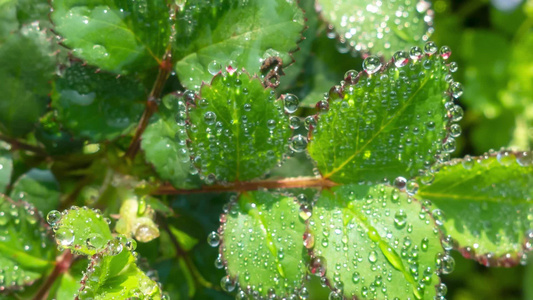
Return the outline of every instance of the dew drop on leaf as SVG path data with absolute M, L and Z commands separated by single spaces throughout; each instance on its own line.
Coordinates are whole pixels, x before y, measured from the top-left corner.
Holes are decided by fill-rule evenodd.
M 73 230 L 67 227 L 62 227 L 55 232 L 55 236 L 56 240 L 59 245 L 64 247 L 69 246 L 73 243 L 75 238 Z
M 208 244 L 212 247 L 216 247 L 219 245 L 220 241 L 220 235 L 217 233 L 213 231 L 208 235 L 207 240 Z
M 455 98 L 456 98 L 460 97 L 463 93 L 463 88 L 462 84 L 458 82 L 453 82 L 455 83 L 452 83 L 450 88 L 452 96 Z
M 429 41 L 424 46 L 424 52 L 429 55 L 432 55 L 436 53 L 438 49 L 437 44 L 436 46 L 435 42 Z
M 398 51 L 394 53 L 393 57 L 394 63 L 397 68 L 400 68 L 406 66 L 409 62 L 409 56 L 407 52 L 403 51 Z
M 208 72 L 212 75 L 216 75 L 222 69 L 222 65 L 218 62 L 215 60 L 214 60 L 210 62 L 207 67 L 208 68 Z
M 56 210 L 51 210 L 47 215 L 46 219 L 49 225 L 53 227 L 61 220 L 61 214 L 60 212 Z
M 306 149 L 308 141 L 307 142 L 307 138 L 302 135 L 296 135 L 291 138 L 290 145 L 291 150 L 295 152 L 302 152 Z
M 414 60 L 418 60 L 423 56 L 423 52 L 421 48 L 416 46 L 410 49 L 409 54 L 410 58 Z
M 301 125 L 301 119 L 299 117 L 295 116 L 291 116 L 289 119 L 289 124 L 291 128 L 292 129 L 294 130 L 299 128 Z
M 284 102 L 284 107 L 286 112 L 289 113 L 293 113 L 298 109 L 299 105 L 299 101 L 298 97 L 292 94 L 285 94 L 283 98 Z
M 369 56 L 364 60 L 362 65 L 365 72 L 369 74 L 369 75 L 373 74 L 377 72 L 381 69 L 382 65 L 381 61 L 380 60 L 377 56 Z

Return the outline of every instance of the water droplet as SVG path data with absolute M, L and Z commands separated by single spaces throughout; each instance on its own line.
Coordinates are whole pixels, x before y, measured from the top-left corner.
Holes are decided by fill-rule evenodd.
M 502 165 L 507 166 L 513 163 L 515 160 L 513 156 L 509 151 L 503 149 L 497 153 L 497 161 Z
M 455 262 L 453 258 L 453 257 L 448 254 L 445 254 L 440 257 L 440 263 L 441 269 L 440 269 L 442 274 L 449 274 L 454 271 L 455 266 Z
M 356 70 L 348 70 L 344 75 L 345 82 L 346 81 L 351 82 L 353 80 L 357 77 L 358 73 Z
M 455 62 L 451 62 L 448 67 L 450 72 L 453 73 L 457 72 L 458 68 L 458 64 Z
M 365 72 L 366 72 L 370 75 L 375 73 L 379 71 L 381 69 L 382 65 L 381 61 L 380 60 L 377 56 L 369 56 L 364 60 L 362 65 Z
M 451 55 L 451 49 L 447 46 L 442 46 L 440 49 L 439 53 L 441 57 L 445 60 L 447 60 Z
M 310 206 L 306 204 L 302 204 L 300 207 L 299 213 L 299 217 L 305 222 L 306 221 L 312 216 L 312 212 Z
M 213 112 L 209 111 L 204 114 L 204 119 L 207 125 L 211 125 L 215 124 L 216 120 L 216 114 Z
M 220 235 L 216 232 L 213 231 L 208 235 L 207 240 L 208 244 L 212 247 L 217 247 L 220 243 L 220 239 L 221 239 Z
M 446 295 L 447 293 L 447 286 L 443 283 L 439 283 L 436 287 L 437 295 L 442 297 Z
M 137 247 L 137 241 L 133 239 L 127 239 L 126 244 L 125 242 L 126 249 L 128 249 L 130 251 L 134 251 Z
M 285 94 L 283 98 L 284 102 L 284 107 L 286 112 L 289 113 L 294 113 L 299 107 L 299 100 L 295 95 L 291 94 Z
M 245 103 L 243 107 L 244 111 L 248 112 L 251 111 L 252 105 L 249 103 Z
M 314 116 L 307 116 L 304 121 L 305 128 L 308 130 L 310 130 L 312 128 L 316 128 L 317 122 Z
M 525 151 L 518 153 L 516 156 L 517 163 L 521 166 L 530 166 L 533 162 L 533 156 L 531 151 Z
M 458 124 L 452 124 L 450 127 L 450 135 L 453 137 L 459 137 L 461 134 L 462 130 L 460 125 Z
M 442 150 L 447 153 L 451 153 L 455 151 L 456 147 L 456 142 L 454 138 L 450 137 L 449 137 L 442 146 Z
M 216 75 L 222 69 L 222 65 L 218 62 L 215 59 L 208 64 L 208 72 L 212 75 Z
M 436 44 L 434 42 L 430 41 L 429 41 L 425 44 L 424 48 L 424 52 L 429 55 L 432 55 L 437 52 L 438 48 Z
M 406 187 L 406 192 L 410 195 L 412 196 L 416 194 L 419 188 L 419 187 L 418 183 L 414 180 L 411 180 L 407 182 Z
M 405 189 L 407 183 L 407 179 L 405 178 L 400 176 L 400 177 L 395 178 L 394 182 L 394 186 L 399 189 L 401 190 Z
M 303 243 L 305 247 L 305 248 L 310 249 L 314 247 L 315 240 L 313 234 L 309 232 L 304 232 L 303 237 Z
M 352 276 L 352 279 L 353 283 L 357 284 L 360 280 L 360 273 L 358 272 L 354 272 Z
M 375 250 L 371 250 L 373 251 L 370 251 L 368 258 L 369 262 L 374 263 L 377 261 L 378 256 L 376 251 Z
M 291 116 L 289 119 L 289 124 L 291 128 L 292 129 L 294 130 L 299 128 L 301 125 L 301 119 L 299 117 L 295 116 Z
M 320 256 L 315 256 L 311 261 L 309 267 L 310 273 L 319 276 L 324 276 L 326 272 L 327 266 L 326 259 Z
M 474 166 L 475 162 L 469 155 L 466 155 L 463 160 L 462 163 L 463 167 L 466 169 L 470 169 Z
M 71 228 L 64 227 L 60 228 L 56 231 L 55 236 L 57 243 L 61 246 L 65 247 L 69 246 L 73 243 L 75 238 L 74 233 Z
M 395 227 L 399 229 L 403 229 L 405 226 L 407 222 L 407 214 L 401 209 L 395 213 L 394 218 L 394 223 Z
M 409 54 L 410 58 L 414 60 L 418 60 L 423 56 L 423 52 L 422 49 L 416 46 L 410 49 Z
M 60 221 L 62 216 L 60 212 L 56 210 L 53 210 L 48 213 L 46 218 L 49 225 L 53 227 L 55 227 L 59 221 Z
M 88 248 L 98 249 L 102 248 L 105 244 L 106 242 L 104 239 L 100 234 L 96 233 L 93 233 L 89 234 L 87 239 L 86 242 Z
M 291 150 L 295 152 L 302 152 L 306 149 L 308 141 L 307 142 L 307 138 L 302 135 L 296 135 L 291 138 L 290 145 Z
M 434 209 L 432 212 L 434 218 L 437 225 L 440 226 L 444 225 L 445 221 L 445 216 L 443 211 L 439 209 Z
M 222 278 L 220 283 L 223 290 L 227 292 L 231 292 L 235 289 L 236 285 L 236 282 L 235 282 L 231 279 L 229 275 Z
M 342 294 L 341 294 L 336 291 L 331 291 L 328 297 L 328 300 L 339 300 L 343 299 Z
M 407 52 L 403 51 L 397 51 L 393 56 L 395 66 L 398 68 L 399 68 L 403 67 L 409 63 L 409 56 Z
M 270 118 L 267 122 L 267 128 L 271 130 L 273 130 L 276 126 L 277 122 L 275 120 L 271 119 Z
M 455 82 L 451 84 L 450 89 L 452 97 L 456 98 L 460 97 L 463 93 L 463 88 L 462 84 L 458 82 Z

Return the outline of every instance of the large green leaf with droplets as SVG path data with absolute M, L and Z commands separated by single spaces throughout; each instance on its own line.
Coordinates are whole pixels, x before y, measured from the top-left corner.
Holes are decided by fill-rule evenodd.
M 6 289 L 12 289 L 17 290 L 26 285 L 30 285 L 41 277 L 53 268 L 55 261 L 55 248 L 47 230 L 44 226 L 44 220 L 40 217 L 39 212 L 28 203 L 21 201 L 15 202 L 0 194 L 0 291 Z
M 12 156 L 10 152 L 1 148 L 2 146 L 0 145 L 0 193 L 5 193 L 7 187 L 10 183 L 13 170 L 13 163 Z
M 17 180 L 13 185 L 10 195 L 12 199 L 25 201 L 35 206 L 41 213 L 46 214 L 50 211 L 58 207 L 60 198 L 59 184 L 52 172 L 50 170 L 46 170 L 34 168 L 21 176 Z
M 222 236 L 221 250 L 229 275 L 233 280 L 237 280 L 242 289 L 257 292 L 265 298 L 269 293 L 282 297 L 295 294 L 302 285 L 302 280 L 306 273 L 307 253 L 301 241 L 305 228 L 303 220 L 299 218 L 299 206 L 293 197 L 258 191 L 241 194 L 236 202 L 231 207 L 221 228 Z
M 297 50 L 297 42 L 301 40 L 301 33 L 304 28 L 304 20 L 303 13 L 295 1 L 275 0 L 268 1 L 258 0 L 241 1 L 229 0 L 193 0 L 187 1 L 182 11 L 178 12 L 176 19 L 176 38 L 174 44 L 174 56 L 176 63 L 175 68 L 182 84 L 191 89 L 198 89 L 203 81 L 207 82 L 219 71 L 229 65 L 236 69 L 244 68 L 252 74 L 259 73 L 263 61 L 269 57 L 276 56 L 282 59 L 285 66 L 292 62 L 291 52 Z
M 428 1 L 420 0 L 377 1 L 353 0 L 344 1 L 326 0 L 317 0 L 317 7 L 325 21 L 332 25 L 340 40 L 346 44 L 344 47 L 353 47 L 356 51 L 369 52 L 390 58 L 396 50 L 407 50 L 412 46 L 421 45 L 429 34 L 428 27 L 432 22 L 433 11 L 429 9 L 430 5 Z
M 74 207 L 61 213 L 57 211 L 53 211 L 48 214 L 47 220 L 54 230 L 57 244 L 62 248 L 69 249 L 73 252 L 85 255 L 92 255 L 103 249 L 109 241 L 113 241 L 113 237 L 109 228 L 108 221 L 99 211 L 83 207 Z
M 445 78 L 448 72 L 445 60 L 435 54 L 431 56 L 425 55 L 416 60 L 405 58 L 403 67 L 397 67 L 392 63 L 370 75 L 369 60 L 374 60 L 374 68 L 382 66 L 374 57 L 367 58 L 363 64 L 369 71 L 360 73 L 354 80 L 351 75 L 339 89 L 330 91 L 329 98 L 316 105 L 324 107 L 318 114 L 318 124 L 311 136 L 308 151 L 311 157 L 317 162 L 317 166 L 324 178 L 329 178 L 338 183 L 353 183 L 361 181 L 380 182 L 385 178 L 391 180 L 398 176 L 410 177 L 418 175 L 419 171 L 433 164 L 443 148 L 451 113 L 456 111 L 449 93 L 450 85 Z M 447 150 L 452 151 L 454 147 L 453 138 L 449 138 Z
M 113 139 L 127 132 L 133 127 L 140 118 L 146 101 L 147 93 L 139 83 L 124 76 L 118 78 L 114 75 L 103 72 L 96 72 L 95 68 L 84 66 L 80 64 L 72 64 L 63 75 L 55 81 L 52 97 L 52 107 L 57 110 L 57 118 L 67 129 L 76 134 L 94 141 Z
M 108 247 L 103 251 L 91 257 L 90 262 L 84 277 L 82 279 L 82 286 L 78 294 L 79 300 L 88 299 L 114 299 L 116 300 L 137 298 L 140 299 L 161 299 L 162 292 L 156 282 L 151 279 L 137 266 L 135 257 L 132 252 L 124 249 L 120 246 L 120 251 L 112 247 Z M 177 277 L 176 280 L 181 280 Z
M 190 125 L 188 132 L 191 140 L 191 148 L 195 163 L 203 176 L 209 177 L 221 181 L 244 181 L 253 179 L 261 176 L 280 161 L 287 149 L 288 139 L 291 133 L 288 121 L 288 117 L 285 113 L 283 101 L 275 98 L 273 90 L 264 88 L 260 80 L 245 73 L 235 72 L 227 75 L 220 74 L 214 77 L 210 85 L 202 86 L 199 96 L 195 99 L 193 108 L 189 111 Z
M 49 99 L 48 95 L 51 87 L 50 82 L 52 80 L 55 69 L 55 60 L 51 44 L 44 31 L 41 31 L 38 24 L 30 24 L 21 27 L 18 31 L 11 33 L 3 42 L 0 37 L 0 88 L 2 92 L 0 96 L 0 131 L 6 134 L 14 136 L 23 136 L 32 130 L 38 122 L 39 117 L 45 112 Z
M 170 10 L 165 1 L 148 0 L 132 1 L 122 0 L 106 1 L 100 0 L 94 1 L 72 0 L 53 0 L 51 18 L 54 23 L 54 29 L 63 39 L 62 43 L 73 50 L 74 55 L 101 69 L 119 73 L 123 73 L 146 70 L 148 68 L 157 66 L 161 61 L 170 39 Z
M 141 145 L 147 161 L 152 164 L 157 172 L 163 180 L 168 180 L 174 187 L 183 189 L 196 187 L 200 184 L 197 176 L 193 176 L 198 172 L 191 163 L 190 152 L 187 144 L 188 136 L 186 130 L 186 122 L 187 116 L 185 99 L 182 95 L 170 94 L 163 98 L 162 104 L 152 118 L 152 122 L 147 127 L 142 136 Z
M 433 204 L 432 210 L 434 215 L 442 215 L 443 231 L 454 239 L 456 245 L 466 257 L 474 258 L 486 265 L 513 265 L 518 263 L 522 253 L 533 249 L 533 206 L 530 202 L 533 198 L 533 168 L 531 152 L 515 153 L 503 151 L 496 155 L 492 155 L 485 157 L 467 158 L 460 160 L 454 160 L 441 166 L 440 171 L 436 173 L 434 181 L 429 185 L 421 184 L 416 198 L 430 200 Z
M 437 258 L 439 253 L 444 253 L 434 221 L 425 211 L 420 204 L 394 188 L 382 185 L 344 185 L 328 190 L 323 190 L 313 209 L 312 215 L 308 222 L 307 247 L 312 248 L 311 272 L 326 276 L 332 289 L 341 289 L 346 298 L 393 299 L 433 299 L 436 294 L 435 286 L 439 284 Z

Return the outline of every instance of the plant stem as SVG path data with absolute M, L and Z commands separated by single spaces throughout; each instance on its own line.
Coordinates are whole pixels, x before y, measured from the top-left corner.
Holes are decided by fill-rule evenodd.
M 36 294 L 33 299 L 38 300 L 46 299 L 48 295 L 50 289 L 53 284 L 58 278 L 62 274 L 68 271 L 75 257 L 71 252 L 67 250 L 57 259 L 56 264 L 52 272 Z
M 126 153 L 126 157 L 133 160 L 139 149 L 141 137 L 147 126 L 152 115 L 156 112 L 161 95 L 163 89 L 172 69 L 171 54 L 170 49 L 167 50 L 159 67 L 159 71 L 156 80 L 148 97 L 145 109 L 137 127 L 133 138 Z
M 212 282 L 207 281 L 198 270 L 188 255 L 188 253 L 183 249 L 174 235 L 171 231 L 165 219 L 161 217 L 161 221 L 159 222 L 163 228 L 168 234 L 172 243 L 176 250 L 176 255 L 181 258 L 182 258 L 197 284 L 211 289 L 216 289 L 218 288 L 210 283 Z
M 318 177 L 299 177 L 297 178 L 293 178 L 278 180 L 251 181 L 245 182 L 235 182 L 225 185 L 218 185 L 204 186 L 198 189 L 184 190 L 175 189 L 175 188 L 168 184 L 163 185 L 153 194 L 160 195 L 165 195 L 190 194 L 212 192 L 240 192 L 264 189 L 293 188 L 328 188 L 338 185 L 331 180 Z
M 18 140 L 14 138 L 8 137 L 2 134 L 0 134 L 0 140 L 2 140 L 10 144 L 13 150 L 23 150 L 30 151 L 40 156 L 46 157 L 48 156 L 44 149 L 43 149 L 39 147 L 27 144 Z

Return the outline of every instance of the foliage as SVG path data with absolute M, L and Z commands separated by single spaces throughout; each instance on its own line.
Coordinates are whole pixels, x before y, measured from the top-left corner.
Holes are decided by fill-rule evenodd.
M 522 290 L 511 278 L 519 278 L 533 246 L 533 198 L 531 51 L 533 10 L 531 1 L 513 6 L 505 1 L 435 1 L 287 0 L 65 1 L 8 0 L 0 3 L 0 131 L 0 299 L 412 299 L 444 299 L 448 292 L 452 299 L 509 298 L 505 290 Z M 485 267 L 520 267 L 512 269 L 486 271 L 485 277 L 475 276 L 470 259 Z M 527 265 L 525 286 L 531 286 L 531 264 Z M 501 291 L 487 292 L 485 287 L 501 284 Z

